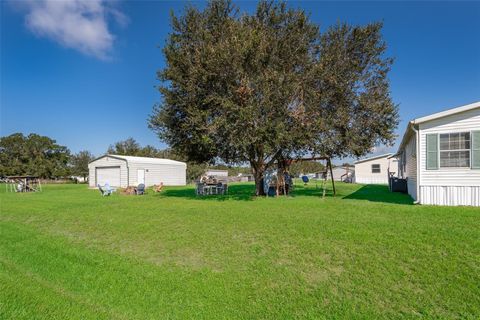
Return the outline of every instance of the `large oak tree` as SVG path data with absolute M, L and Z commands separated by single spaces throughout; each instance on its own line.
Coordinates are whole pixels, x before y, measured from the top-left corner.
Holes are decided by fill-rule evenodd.
M 392 60 L 384 57 L 385 45 L 380 35 L 381 24 L 354 27 L 344 24 L 331 27 L 323 35 L 304 11 L 291 9 L 284 3 L 260 1 L 254 14 L 239 14 L 230 1 L 210 1 L 203 11 L 189 6 L 180 17 L 172 16 L 172 31 L 163 50 L 167 66 L 158 73 L 163 102 L 155 106 L 149 124 L 170 147 L 190 160 L 199 162 L 221 160 L 226 163 L 250 163 L 254 171 L 258 195 L 263 193 L 261 182 L 264 171 L 276 161 L 312 152 L 330 156 L 362 155 L 379 142 L 391 143 L 397 120 L 397 109 L 390 99 L 387 75 Z

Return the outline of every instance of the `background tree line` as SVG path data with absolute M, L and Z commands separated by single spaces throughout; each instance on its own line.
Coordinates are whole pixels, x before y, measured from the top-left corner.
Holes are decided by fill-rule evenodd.
M 67 147 L 57 144 L 55 140 L 48 137 L 32 133 L 26 136 L 21 133 L 15 133 L 8 136 L 0 137 L 0 176 L 25 175 L 32 175 L 47 179 L 67 178 L 73 176 L 88 177 L 88 163 L 94 159 L 94 155 L 90 152 L 85 150 L 72 154 Z M 141 146 L 133 137 L 111 144 L 105 152 L 110 154 L 162 158 L 185 161 L 184 157 L 178 155 L 170 149 L 158 149 L 151 145 Z M 230 176 L 235 176 L 239 173 L 251 173 L 250 167 L 240 166 L 212 165 L 208 163 L 198 163 L 188 162 L 187 167 L 187 178 L 189 182 L 195 180 L 204 173 L 207 168 L 222 169 L 228 170 Z
M 73 155 L 66 146 L 62 146 L 56 143 L 56 141 L 48 137 L 32 133 L 26 136 L 21 133 L 15 133 L 8 136 L 0 137 L 0 176 L 23 175 L 32 175 L 47 179 L 64 178 L 70 176 L 75 176 L 88 177 L 88 162 L 93 159 L 93 155 L 88 151 L 81 151 Z

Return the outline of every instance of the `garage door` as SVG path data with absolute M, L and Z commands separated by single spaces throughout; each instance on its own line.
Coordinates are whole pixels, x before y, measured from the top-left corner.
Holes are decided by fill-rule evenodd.
M 97 185 L 99 184 L 103 186 L 107 183 L 111 186 L 120 187 L 120 167 L 97 167 L 96 170 L 96 179 Z

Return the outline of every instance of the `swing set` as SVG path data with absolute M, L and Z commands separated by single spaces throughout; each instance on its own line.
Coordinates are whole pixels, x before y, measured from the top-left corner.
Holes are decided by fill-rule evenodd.
M 313 157 L 305 158 L 301 158 L 292 160 L 291 159 L 289 164 L 294 163 L 292 162 L 307 161 L 325 161 L 324 171 L 317 173 L 320 177 L 322 182 L 321 186 L 322 190 L 322 198 L 325 198 L 327 188 L 328 176 L 329 175 L 330 175 L 332 184 L 333 192 L 334 197 L 336 195 L 336 191 L 335 184 L 333 176 L 333 171 L 330 157 L 322 156 L 311 156 Z

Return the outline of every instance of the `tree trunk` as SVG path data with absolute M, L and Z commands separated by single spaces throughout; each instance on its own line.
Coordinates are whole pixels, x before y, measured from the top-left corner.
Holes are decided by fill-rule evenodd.
M 256 168 L 255 170 L 254 168 L 254 174 L 256 190 L 256 196 L 264 196 L 266 195 L 264 191 L 263 184 L 263 170 L 261 169 Z

